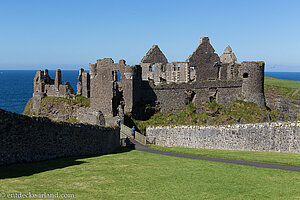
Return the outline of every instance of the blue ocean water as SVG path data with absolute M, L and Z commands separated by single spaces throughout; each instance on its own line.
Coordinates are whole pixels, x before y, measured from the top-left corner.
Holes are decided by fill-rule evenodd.
M 300 72 L 265 72 L 265 76 L 269 76 L 274 78 L 285 79 L 289 80 L 300 81 Z
M 37 70 L 0 70 L 0 108 L 9 111 L 17 113 L 23 113 L 25 107 L 27 102 L 32 97 L 33 91 L 33 81 L 36 71 Z M 77 77 L 79 72 L 76 70 L 62 70 L 62 81 L 69 81 L 76 93 L 76 85 L 78 81 Z M 55 70 L 49 70 L 49 74 L 52 79 L 56 78 L 55 77 Z
M 9 111 L 18 113 L 22 113 L 25 107 L 28 100 L 32 97 L 33 91 L 33 79 L 35 75 L 36 71 L 34 70 L 0 70 L 0 108 Z M 291 80 L 300 81 L 300 72 L 266 72 L 264 75 L 269 76 L 276 78 Z M 62 70 L 62 81 L 69 81 L 76 93 L 76 85 L 78 81 L 77 79 L 78 75 L 78 70 Z M 52 79 L 56 78 L 55 77 L 55 70 L 49 70 L 49 74 Z

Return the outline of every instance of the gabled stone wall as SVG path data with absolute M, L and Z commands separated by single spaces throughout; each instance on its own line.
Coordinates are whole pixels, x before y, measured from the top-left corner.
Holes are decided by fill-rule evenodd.
M 188 62 L 190 66 L 195 66 L 196 72 L 196 79 L 197 81 L 210 80 L 217 80 L 218 78 L 218 70 L 219 72 L 218 66 L 220 63 L 220 59 L 218 55 L 216 54 L 214 49 L 210 43 L 208 37 L 203 37 L 201 38 L 200 39 L 200 44 L 196 50 L 189 57 L 186 61 Z

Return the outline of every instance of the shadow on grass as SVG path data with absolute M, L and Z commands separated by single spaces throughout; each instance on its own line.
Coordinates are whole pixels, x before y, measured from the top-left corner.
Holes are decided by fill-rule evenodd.
M 49 160 L 24 163 L 12 164 L 10 165 L 0 166 L 0 179 L 13 178 L 21 177 L 24 176 L 28 176 L 39 173 L 51 170 L 64 168 L 66 167 L 83 164 L 88 162 L 82 161 L 78 161 L 78 159 L 81 159 L 95 157 L 106 155 L 124 153 L 132 150 L 131 146 L 128 148 L 120 148 L 111 153 L 107 154 L 95 155 L 80 156 L 64 158 L 60 158 Z

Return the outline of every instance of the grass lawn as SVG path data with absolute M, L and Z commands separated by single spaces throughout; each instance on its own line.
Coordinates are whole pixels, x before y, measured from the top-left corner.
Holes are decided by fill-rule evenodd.
M 273 163 L 287 164 L 294 165 L 300 165 L 300 153 L 286 153 L 272 152 L 250 151 L 225 150 L 205 149 L 188 148 L 178 147 L 169 147 L 155 146 L 151 146 L 150 148 L 158 150 L 175 152 L 177 153 L 181 153 L 194 155 L 210 157 L 225 158 L 243 160 L 255 161 Z
M 75 194 L 76 199 L 181 199 L 274 199 L 300 199 L 300 173 L 280 170 L 259 168 L 246 166 L 189 159 L 160 155 L 137 151 L 120 152 L 115 154 L 78 159 L 74 158 L 68 158 L 39 162 L 23 164 L 18 164 L 0 167 L 0 192 L 11 193 L 19 192 L 26 193 L 30 192 L 33 193 L 71 193 Z
M 297 89 L 300 88 L 300 81 L 294 81 L 282 79 L 273 78 L 271 77 L 265 76 L 264 83 L 265 90 L 269 92 L 276 93 L 282 95 L 286 97 L 289 97 L 293 99 L 300 99 L 300 92 L 299 92 L 295 95 L 292 97 L 293 92 Z

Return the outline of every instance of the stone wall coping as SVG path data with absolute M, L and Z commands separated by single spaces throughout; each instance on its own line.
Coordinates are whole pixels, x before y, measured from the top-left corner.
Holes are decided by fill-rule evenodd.
M 260 127 L 264 127 L 268 126 L 273 127 L 287 127 L 285 126 L 294 127 L 300 127 L 300 121 L 294 121 L 292 122 L 272 122 L 256 123 L 242 124 L 224 125 L 210 125 L 192 126 L 151 126 L 146 128 L 146 130 L 161 129 L 206 129 L 210 128 L 215 129 L 217 128 L 222 129 L 238 129 L 243 128 Z

